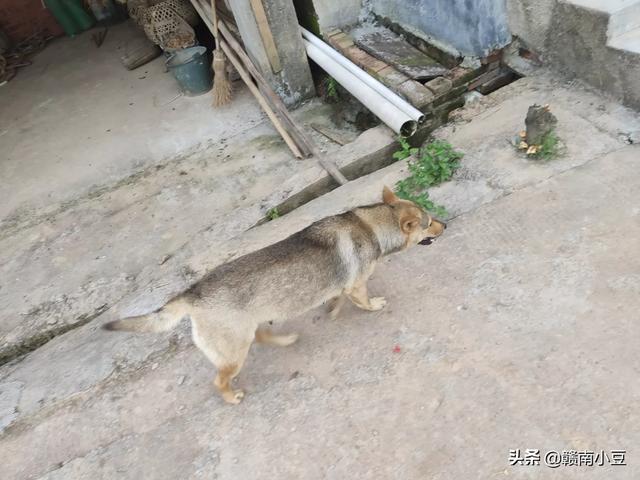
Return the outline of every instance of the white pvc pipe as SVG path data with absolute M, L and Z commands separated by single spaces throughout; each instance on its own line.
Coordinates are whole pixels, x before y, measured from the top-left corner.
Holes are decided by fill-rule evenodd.
M 341 54 L 319 38 L 304 28 L 300 26 L 303 38 L 326 53 L 331 58 L 355 75 L 370 87 L 380 94 L 413 119 L 421 124 L 425 119 L 425 115 L 419 110 L 355 64 Z
M 308 56 L 354 96 L 368 109 L 394 131 L 404 137 L 409 137 L 417 131 L 417 122 L 384 97 L 370 87 L 355 75 L 330 57 L 321 49 L 307 41 L 303 39 Z

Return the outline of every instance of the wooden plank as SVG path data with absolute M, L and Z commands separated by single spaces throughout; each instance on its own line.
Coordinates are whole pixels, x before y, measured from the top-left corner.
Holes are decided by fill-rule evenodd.
M 313 145 L 310 139 L 301 131 L 296 126 L 290 116 L 286 107 L 280 98 L 273 90 L 267 81 L 257 69 L 251 61 L 231 32 L 226 22 L 220 19 L 218 27 L 220 32 L 235 51 L 267 97 L 267 99 L 274 110 L 278 112 L 285 125 L 291 133 L 302 152 L 305 158 L 313 154 Z
M 473 81 L 468 84 L 467 90 L 470 91 L 475 89 L 479 86 L 483 84 L 493 80 L 500 75 L 500 69 L 495 69 L 490 71 L 489 71 L 482 74 L 477 77 Z
M 253 11 L 261 38 L 273 72 L 276 73 L 280 72 L 282 69 L 279 56 L 271 30 L 268 21 L 262 0 L 250 0 L 251 7 Z
M 414 80 L 425 81 L 446 74 L 449 70 L 433 59 L 414 47 L 392 32 L 381 28 L 372 32 L 354 33 L 354 40 L 356 44 L 368 53 L 401 71 Z
M 251 92 L 257 100 L 273 124 L 276 129 L 295 156 L 299 158 L 303 158 L 302 154 L 271 108 L 267 103 L 265 99 L 240 61 L 235 55 L 233 51 L 223 39 L 219 37 L 219 45 L 236 69 Z

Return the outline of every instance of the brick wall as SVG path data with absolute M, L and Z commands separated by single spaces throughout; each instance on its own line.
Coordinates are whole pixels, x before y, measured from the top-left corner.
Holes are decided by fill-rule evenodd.
M 64 33 L 49 10 L 43 7 L 43 2 L 40 0 L 0 0 L 0 28 L 8 35 L 12 42 L 17 43 L 27 38 L 38 31 L 44 30 L 48 31 L 51 35 L 58 36 Z

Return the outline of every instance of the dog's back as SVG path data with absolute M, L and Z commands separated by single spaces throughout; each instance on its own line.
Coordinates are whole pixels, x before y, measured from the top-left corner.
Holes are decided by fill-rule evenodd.
M 219 305 L 226 310 L 239 310 L 253 318 L 259 318 L 260 322 L 290 317 L 316 306 L 328 299 L 337 295 L 381 255 L 380 249 L 371 228 L 352 211 L 323 219 L 279 242 L 218 267 L 185 293 L 185 297 L 197 305 L 212 307 Z

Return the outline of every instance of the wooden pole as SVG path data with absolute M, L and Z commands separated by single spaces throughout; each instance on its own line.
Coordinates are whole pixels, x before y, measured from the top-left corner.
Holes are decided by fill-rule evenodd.
M 262 0 L 250 0 L 250 4 L 254 14 L 258 28 L 271 68 L 274 73 L 279 73 L 282 69 L 279 56 L 267 17 Z
M 242 47 L 230 31 L 227 24 L 224 20 L 219 20 L 219 31 L 224 37 L 246 66 L 250 74 L 255 78 L 256 82 L 267 97 L 274 110 L 278 112 L 284 123 L 295 139 L 305 157 L 312 155 L 313 149 L 310 142 L 295 125 L 288 112 L 286 107 L 280 98 L 273 90 L 266 80 L 254 65 Z
M 251 92 L 255 97 L 277 130 L 293 153 L 298 158 L 304 158 L 299 149 L 287 131 L 285 130 L 280 121 L 266 101 L 264 97 L 258 89 L 249 74 L 224 39 L 219 38 L 220 46 L 236 69 Z

